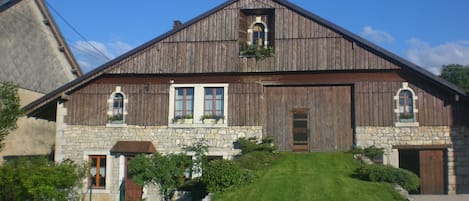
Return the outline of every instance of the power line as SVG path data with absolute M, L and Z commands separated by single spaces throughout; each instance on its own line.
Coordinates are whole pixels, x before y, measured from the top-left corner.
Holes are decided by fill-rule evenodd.
M 111 59 L 97 48 L 91 43 L 75 28 L 56 10 L 53 6 L 46 1 L 44 1 L 51 10 L 64 21 L 64 23 L 72 29 L 81 39 L 87 43 L 95 50 L 105 58 L 109 61 Z
M 74 50 L 82 53 L 97 58 L 95 59 L 100 59 L 109 60 L 107 56 L 103 57 L 102 52 L 98 51 L 85 51 L 81 49 L 85 49 L 89 48 L 84 45 L 86 44 L 81 44 L 75 43 L 70 39 L 66 37 L 63 37 L 65 40 Z M 34 20 L 17 11 L 14 8 L 10 14 L 10 15 L 18 20 L 23 22 L 23 25 L 26 25 L 36 30 L 38 30 L 47 35 L 54 37 L 51 32 L 47 32 L 42 29 L 37 29 L 37 24 L 32 23 Z M 7 29 L 0 29 L 0 32 L 7 33 Z M 90 42 L 86 41 L 84 42 L 88 42 L 87 45 Z

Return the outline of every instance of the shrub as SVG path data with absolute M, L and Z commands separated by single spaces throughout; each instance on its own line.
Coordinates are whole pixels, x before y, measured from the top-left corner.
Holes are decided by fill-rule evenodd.
M 245 139 L 247 138 L 239 138 L 238 141 L 242 154 L 246 154 L 255 151 L 260 151 L 271 152 L 275 151 L 276 147 L 272 144 L 273 140 L 274 139 L 268 138 L 263 139 L 259 144 L 256 137 Z
M 242 184 L 246 180 L 248 172 L 241 169 L 238 164 L 233 161 L 229 160 L 215 160 L 208 163 L 203 172 L 202 177 L 203 182 L 205 183 L 209 192 L 221 192 L 227 189 L 237 185 Z
M 129 162 L 129 172 L 133 174 L 136 183 L 141 185 L 145 185 L 150 183 L 158 185 L 159 187 L 160 194 L 163 195 L 164 200 L 170 200 L 172 199 L 177 188 L 183 184 L 181 178 L 185 177 L 184 176 L 184 172 L 190 163 L 185 155 L 181 154 L 171 154 L 163 155 L 157 152 L 149 157 L 145 155 L 139 155 L 137 156 Z
M 376 163 L 382 163 L 382 157 L 384 153 L 384 148 L 379 148 L 372 145 L 372 146 L 364 148 L 365 149 L 358 147 L 352 147 L 351 152 L 353 154 L 362 154 L 370 159 Z
M 20 158 L 6 161 L 0 168 L 0 201 L 19 200 L 80 200 L 81 195 L 76 192 L 76 188 L 80 188 L 81 180 L 85 175 L 85 166 L 80 166 L 70 161 L 65 161 L 61 163 L 56 163 L 49 161 L 43 157 L 37 158 Z
M 384 153 L 384 148 L 380 148 L 376 147 L 373 145 L 369 147 L 368 147 L 363 150 L 363 154 L 369 158 L 371 159 L 375 159 L 382 156 Z
M 273 153 L 258 151 L 254 151 L 240 156 L 234 161 L 240 165 L 240 167 L 251 170 L 257 170 L 263 168 L 267 166 L 275 159 L 275 155 L 271 154 Z
M 368 181 L 379 182 L 383 182 L 394 183 L 398 184 L 408 191 L 414 191 L 419 189 L 420 183 L 419 177 L 410 171 L 386 165 L 363 165 L 354 171 L 354 176 L 360 179 Z
M 191 193 L 191 200 L 202 200 L 208 193 L 207 187 L 200 177 L 192 179 L 184 183 L 184 185 L 179 188 L 179 190 L 188 191 L 192 192 Z

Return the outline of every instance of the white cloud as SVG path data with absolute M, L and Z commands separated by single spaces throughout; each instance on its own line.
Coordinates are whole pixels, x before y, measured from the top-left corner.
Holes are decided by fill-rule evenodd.
M 386 43 L 390 43 L 394 41 L 394 38 L 390 34 L 386 32 L 381 30 L 377 30 L 370 26 L 365 26 L 362 31 L 360 35 L 374 42 L 379 43 L 385 42 Z
M 132 46 L 125 42 L 116 40 L 108 43 L 104 43 L 96 41 L 76 41 L 71 47 L 72 51 L 73 51 L 78 63 L 84 72 L 86 73 L 97 67 L 114 58 L 117 56 L 122 54 L 133 48 Z
M 122 41 L 115 41 L 110 43 L 109 42 L 110 47 L 114 50 L 115 50 L 118 55 L 122 54 L 132 49 L 134 47 L 129 44 Z
M 416 38 L 413 38 L 407 41 L 410 47 L 405 53 L 407 58 L 412 62 L 424 68 L 437 75 L 440 75 L 442 65 L 452 64 L 456 64 L 469 65 L 469 41 L 459 41 L 449 42 L 442 44 L 434 46 L 430 46 L 427 42 L 420 40 Z

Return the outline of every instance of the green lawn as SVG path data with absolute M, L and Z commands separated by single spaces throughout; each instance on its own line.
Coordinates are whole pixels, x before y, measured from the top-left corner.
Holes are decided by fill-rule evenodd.
M 271 167 L 261 171 L 259 178 L 249 185 L 241 186 L 213 196 L 213 200 L 218 201 L 280 201 L 312 201 L 316 200 L 327 201 L 372 201 L 403 200 L 398 193 L 395 192 L 390 184 L 366 182 L 350 177 L 353 171 L 360 163 L 354 160 L 351 154 L 343 153 L 281 153 L 279 158 Z

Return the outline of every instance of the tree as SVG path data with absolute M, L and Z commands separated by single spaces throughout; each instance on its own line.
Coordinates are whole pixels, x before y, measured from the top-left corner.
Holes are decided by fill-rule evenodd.
M 56 163 L 49 161 L 44 157 L 37 158 L 20 158 L 6 161 L 0 168 L 0 201 L 33 200 L 54 200 L 58 201 L 73 200 L 80 201 L 81 195 L 76 191 L 82 184 L 82 179 L 84 178 L 86 171 L 85 165 L 79 166 L 70 161 L 65 161 L 61 163 Z
M 141 185 L 154 184 L 159 186 L 159 191 L 165 201 L 168 201 L 172 199 L 174 195 L 177 188 L 182 185 L 181 178 L 184 178 L 184 173 L 187 167 L 190 166 L 190 162 L 186 156 L 182 154 L 173 154 L 163 155 L 157 152 L 149 157 L 145 155 L 139 155 L 137 156 L 129 162 L 129 169 L 130 173 L 134 175 L 134 179 L 137 184 Z
M 451 64 L 447 65 L 443 65 L 443 68 L 440 77 L 456 85 L 466 91 L 469 91 L 469 66 L 466 66 L 458 64 Z
M 9 83 L 0 83 L 0 152 L 2 149 L 4 144 L 2 143 L 11 130 L 14 130 L 16 127 L 16 122 L 19 117 L 22 113 L 19 103 L 19 97 L 17 93 L 18 88 L 14 85 Z

